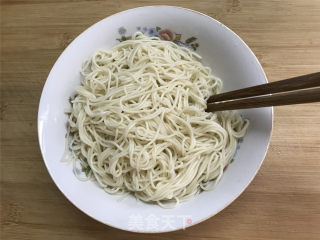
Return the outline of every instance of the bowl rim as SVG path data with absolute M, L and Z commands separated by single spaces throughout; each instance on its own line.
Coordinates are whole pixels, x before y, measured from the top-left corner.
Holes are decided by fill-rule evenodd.
M 70 47 L 78 38 L 96 25 L 108 18 L 118 15 L 144 8 L 157 8 L 159 7 L 174 8 L 197 14 L 205 17 L 217 23 L 235 35 L 242 43 L 247 49 L 262 71 L 266 83 L 269 82 L 262 66 L 257 58 L 249 46 L 243 41 L 241 37 L 228 27 L 219 21 L 201 12 L 191 9 L 177 6 L 169 5 L 146 5 L 148 6 L 143 6 L 127 9 L 108 16 L 91 25 L 74 38 L 68 45 L 61 53 L 50 70 L 42 89 L 41 96 L 39 102 L 37 119 L 37 123 L 38 141 L 42 158 L 45 164 L 47 170 L 50 176 L 54 183 L 60 191 L 69 202 L 82 212 L 93 219 L 105 225 L 121 230 L 129 232 L 142 233 L 161 233 L 172 232 L 176 231 L 183 230 L 196 225 L 203 222 L 216 215 L 222 211 L 236 200 L 248 187 L 256 176 L 262 165 L 266 157 L 267 153 L 269 149 L 274 127 L 274 107 L 268 107 L 271 111 L 271 124 L 267 146 L 265 150 L 263 158 L 258 167 L 256 171 L 243 189 L 233 199 L 233 200 L 226 204 L 218 211 L 206 217 L 199 221 L 190 223 L 186 226 L 174 229 L 167 230 L 153 231 L 142 230 L 140 231 L 136 230 L 132 230 L 104 222 L 91 214 L 86 212 L 77 206 L 76 203 L 67 196 L 61 188 L 55 181 L 52 173 L 44 156 L 44 152 L 41 141 L 40 121 L 40 106 L 43 101 L 44 95 L 44 91 L 48 82 L 50 75 L 53 74 L 53 70 L 61 58 Z

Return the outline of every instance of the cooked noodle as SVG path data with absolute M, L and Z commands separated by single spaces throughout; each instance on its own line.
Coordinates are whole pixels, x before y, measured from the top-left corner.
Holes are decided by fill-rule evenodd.
M 231 161 L 235 152 L 238 139 L 243 137 L 249 124 L 233 111 L 210 113 L 205 112 L 208 97 L 219 92 L 222 86 L 221 80 L 212 75 L 210 68 L 204 66 L 198 61 L 201 57 L 188 49 L 154 37 L 147 37 L 140 33 L 135 33 L 130 40 L 125 41 L 108 51 L 98 51 L 84 64 L 82 72 L 83 77 L 82 84 L 76 88 L 77 94 L 72 101 L 72 108 L 69 112 L 68 146 L 71 150 L 75 173 L 79 179 L 84 180 L 75 169 L 78 160 L 87 171 L 89 177 L 96 179 L 102 188 L 109 193 L 131 192 L 139 199 L 148 202 L 156 202 L 165 208 L 170 201 L 177 203 L 187 200 L 198 192 L 212 188 L 220 180 L 224 169 Z

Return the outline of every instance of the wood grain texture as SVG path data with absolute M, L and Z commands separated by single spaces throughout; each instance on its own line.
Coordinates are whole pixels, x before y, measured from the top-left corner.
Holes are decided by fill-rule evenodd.
M 167 4 L 181 6 L 203 12 L 215 18 L 228 26 L 243 38 L 259 59 L 270 81 L 282 79 L 319 71 L 320 67 L 320 0 L 272 0 L 268 1 L 242 0 L 212 1 L 207 0 L 159 1 L 137 0 L 132 1 L 126 0 L 109 1 L 103 0 L 82 1 L 66 0 L 2 0 L 1 5 L 1 175 L 1 239 L 173 239 L 281 239 L 320 239 L 320 103 L 291 106 L 275 107 L 274 129 L 270 148 L 263 166 L 252 183 L 238 199 L 218 215 L 202 223 L 183 231 L 151 235 L 126 232 L 103 225 L 88 217 L 72 205 L 59 191 L 52 181 L 43 163 L 38 144 L 36 123 L 39 98 L 47 76 L 56 59 L 71 40 L 91 25 L 105 17 L 123 10 L 144 5 Z
M 225 101 L 235 99 L 245 98 L 262 95 L 277 93 L 298 90 L 316 87 L 320 87 L 320 72 L 316 72 L 318 73 L 313 73 L 282 80 L 277 80 L 277 81 L 249 87 L 235 90 L 214 95 L 210 97 L 206 102 L 209 103 L 220 101 Z
M 264 96 L 257 96 L 250 98 L 239 99 L 235 99 L 231 101 L 220 102 L 207 104 L 206 112 L 211 112 L 229 110 L 256 108 L 264 107 L 277 106 L 289 105 L 296 104 L 300 104 L 316 102 L 320 103 L 320 87 L 316 87 L 318 88 L 302 89 L 304 90 L 286 92 Z

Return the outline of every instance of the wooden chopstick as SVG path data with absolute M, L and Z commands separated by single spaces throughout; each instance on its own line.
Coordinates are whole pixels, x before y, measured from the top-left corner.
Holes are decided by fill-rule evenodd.
M 213 103 L 211 102 L 230 100 L 234 99 L 251 97 L 261 95 L 276 93 L 308 88 L 320 86 L 320 72 L 310 74 L 296 77 L 283 80 L 265 84 L 255 86 L 242 89 L 219 94 L 212 96 L 208 99 L 207 103 Z
M 288 105 L 295 104 L 307 103 L 316 102 L 320 101 L 320 87 L 316 88 L 302 90 L 289 92 L 275 94 L 261 97 L 261 96 L 230 101 L 223 102 L 211 103 L 207 104 L 206 112 L 212 112 L 226 110 L 244 109 L 249 108 L 254 108 L 272 106 Z

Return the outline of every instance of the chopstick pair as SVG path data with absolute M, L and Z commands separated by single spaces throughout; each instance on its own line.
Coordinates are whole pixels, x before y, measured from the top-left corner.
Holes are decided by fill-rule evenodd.
M 210 97 L 207 102 L 207 107 L 206 111 L 209 112 L 229 110 L 275 106 L 296 104 L 316 102 L 320 102 L 320 72 L 305 75 L 265 84 L 255 86 L 237 90 L 215 95 Z

